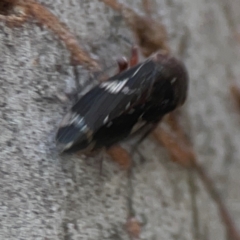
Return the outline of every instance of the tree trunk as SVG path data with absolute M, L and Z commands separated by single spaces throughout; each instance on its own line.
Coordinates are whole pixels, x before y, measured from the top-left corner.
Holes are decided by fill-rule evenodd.
M 0 23 L 0 72 L 0 106 L 1 110 L 0 129 L 1 133 L 0 142 L 0 239 L 62 239 L 86 239 L 90 240 L 103 239 L 129 239 L 125 228 L 128 212 L 128 201 L 129 187 L 126 172 L 110 161 L 104 161 L 102 172 L 100 174 L 99 163 L 101 158 L 107 159 L 105 154 L 86 158 L 74 155 L 59 156 L 55 146 L 55 136 L 58 124 L 72 103 L 60 103 L 55 96 L 60 92 L 71 91 L 75 88 L 76 75 L 67 48 L 52 31 L 31 18 L 19 27 L 11 27 L 4 21 Z M 188 100 L 184 107 L 184 123 L 199 160 L 213 179 L 240 230 L 240 130 L 240 116 L 232 100 L 229 88 L 233 81 L 240 81 L 240 56 L 237 30 L 240 19 L 240 1 L 215 0 L 209 1 L 187 0 L 183 1 L 171 0 L 166 1 L 154 0 L 155 18 L 160 17 L 169 34 L 169 42 L 174 53 L 182 58 L 188 68 L 190 77 L 190 86 Z M 211 198 L 195 173 L 171 162 L 165 149 L 149 137 L 139 147 L 140 155 L 136 153 L 132 159 L 139 160 L 133 170 L 132 184 L 134 189 L 132 199 L 136 216 L 143 225 L 140 239 L 185 240 L 229 239 L 221 220 L 215 203 Z M 130 46 L 123 37 L 134 43 L 134 38 L 121 16 L 97 0 L 65 1 L 42 0 L 41 3 L 65 23 L 78 40 L 80 46 L 97 58 L 103 66 L 111 66 L 117 57 L 124 55 L 129 56 Z M 96 82 L 90 80 L 84 69 L 78 68 L 80 87 L 89 86 Z M 142 11 L 141 1 L 131 0 L 121 1 L 137 10 Z

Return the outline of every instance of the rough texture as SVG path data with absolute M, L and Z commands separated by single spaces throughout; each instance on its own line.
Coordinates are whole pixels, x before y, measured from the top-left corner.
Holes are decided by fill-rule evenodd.
M 94 240 L 99 239 L 129 239 L 124 228 L 127 216 L 127 206 L 126 202 L 127 188 L 126 173 L 109 161 L 104 162 L 102 176 L 99 172 L 99 159 L 107 156 L 98 156 L 94 158 L 84 158 L 76 156 L 59 156 L 55 148 L 54 138 L 57 126 L 70 104 L 59 103 L 54 97 L 59 91 L 72 90 L 75 84 L 73 70 L 69 58 L 69 53 L 57 38 L 46 28 L 29 21 L 19 28 L 10 28 L 0 22 L 0 107 L 1 111 L 0 124 L 0 239 L 22 239 L 26 240 L 57 239 L 65 240 L 78 239 Z M 229 86 L 232 80 L 238 80 L 240 75 L 240 59 L 239 44 L 234 37 L 240 17 L 240 5 L 238 0 L 233 1 L 221 0 L 206 1 L 188 0 L 181 1 L 173 0 L 159 1 L 155 1 L 156 16 L 161 17 L 169 33 L 170 45 L 176 54 L 181 56 L 189 70 L 191 82 L 188 101 L 185 106 L 187 130 L 201 162 L 213 178 L 240 229 L 240 193 L 239 189 L 240 151 L 240 134 L 239 130 L 240 118 L 230 98 Z M 196 176 L 192 173 L 170 162 L 166 152 L 150 138 L 141 144 L 140 151 L 146 160 L 143 164 L 138 163 L 134 169 L 133 185 L 135 189 L 133 199 L 136 214 L 144 224 L 141 239 L 183 240 L 227 239 L 215 205 Z M 40 1 L 64 22 L 78 39 L 82 46 L 100 59 L 104 66 L 111 65 L 116 57 L 129 53 L 129 47 L 118 35 L 133 40 L 131 33 L 125 25 L 120 15 L 114 12 L 97 1 L 79 0 L 48 0 Z M 126 1 L 132 6 L 141 11 L 140 1 Z M 80 79 L 80 84 L 89 86 L 91 82 Z

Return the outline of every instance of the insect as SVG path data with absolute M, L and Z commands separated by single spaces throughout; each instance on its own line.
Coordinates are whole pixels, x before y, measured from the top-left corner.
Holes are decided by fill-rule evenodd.
M 62 121 L 58 130 L 56 138 L 57 142 L 61 147 L 64 152 L 71 152 L 80 151 L 84 153 L 103 148 L 108 148 L 117 143 L 137 133 L 146 135 L 152 131 L 162 118 L 166 114 L 172 111 L 183 104 L 186 100 L 188 85 L 188 73 L 183 63 L 174 57 L 163 52 L 158 52 L 148 58 L 144 62 L 137 64 L 131 64 L 130 68 L 126 70 L 127 66 L 121 68 L 120 64 L 120 72 L 106 81 L 101 83 L 92 89 L 79 99 Z M 134 53 L 132 59 L 136 57 Z

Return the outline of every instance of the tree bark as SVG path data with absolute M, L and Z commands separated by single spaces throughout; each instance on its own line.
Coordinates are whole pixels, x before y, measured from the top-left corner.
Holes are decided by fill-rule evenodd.
M 129 194 L 127 174 L 110 161 L 104 161 L 102 175 L 99 169 L 99 158 L 107 159 L 105 155 L 86 158 L 74 155 L 60 156 L 55 147 L 55 136 L 58 124 L 72 103 L 61 104 L 55 97 L 59 92 L 72 91 L 75 87 L 76 74 L 66 47 L 50 29 L 31 19 L 18 27 L 11 27 L 3 21 L 0 25 L 0 85 L 0 106 L 1 110 L 0 127 L 0 239 L 62 239 L 86 239 L 90 240 L 103 239 L 129 239 L 125 227 L 128 211 L 127 199 Z M 160 17 L 169 34 L 169 43 L 175 54 L 181 57 L 189 70 L 190 84 L 188 99 L 184 107 L 183 123 L 201 163 L 213 179 L 240 230 L 240 146 L 240 117 L 229 90 L 232 83 L 239 80 L 240 72 L 240 47 L 237 36 L 240 19 L 240 2 L 223 0 L 202 1 L 192 0 L 179 1 L 173 0 L 164 1 L 156 0 L 153 3 L 156 18 Z M 219 216 L 216 205 L 195 173 L 171 162 L 165 150 L 149 136 L 139 147 L 140 154 L 135 154 L 132 159 L 139 160 L 133 170 L 133 206 L 137 217 L 143 225 L 141 239 L 183 240 L 229 239 Z M 54 1 L 46 0 L 40 2 L 61 20 L 78 39 L 80 45 L 104 66 L 111 66 L 117 57 L 124 55 L 129 56 L 130 47 L 123 37 L 134 43 L 133 36 L 119 13 L 113 11 L 97 0 L 67 1 L 62 0 Z M 97 81 L 91 81 L 83 68 L 78 68 L 80 87 L 91 86 Z M 142 12 L 141 1 L 126 0 L 122 2 Z

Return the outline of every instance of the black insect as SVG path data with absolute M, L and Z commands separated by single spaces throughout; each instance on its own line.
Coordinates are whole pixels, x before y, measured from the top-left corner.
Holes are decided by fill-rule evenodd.
M 146 132 L 150 132 L 162 118 L 166 114 L 172 111 L 185 102 L 187 94 L 188 84 L 188 75 L 185 67 L 182 62 L 171 56 L 158 52 L 145 61 L 130 68 L 110 78 L 92 89 L 79 99 L 77 103 L 72 107 L 70 112 L 65 116 L 60 125 L 56 138 L 58 144 L 64 152 L 73 152 L 77 151 L 90 152 L 103 147 L 107 148 L 119 142 L 136 133 Z

